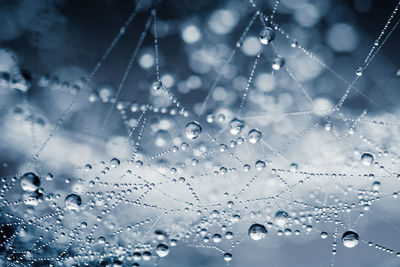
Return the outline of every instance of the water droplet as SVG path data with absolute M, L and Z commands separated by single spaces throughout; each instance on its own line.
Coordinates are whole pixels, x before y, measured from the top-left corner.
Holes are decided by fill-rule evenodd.
M 233 233 L 229 231 L 225 233 L 225 238 L 229 240 L 233 238 Z
M 249 141 L 250 143 L 255 144 L 260 141 L 262 137 L 262 133 L 258 130 L 257 129 L 253 129 L 249 131 L 248 135 Z
M 240 134 L 245 125 L 244 122 L 236 118 L 235 118 L 231 120 L 230 125 L 230 132 L 232 135 L 236 135 Z
M 143 260 L 147 261 L 151 260 L 151 253 L 152 252 L 147 251 L 143 252 L 142 256 Z
M 343 234 L 342 239 L 343 245 L 348 248 L 352 248 L 358 245 L 359 241 L 359 237 L 358 234 L 352 231 L 348 231 Z
M 218 243 L 222 241 L 222 236 L 219 234 L 214 234 L 212 238 L 213 242 Z
M 326 239 L 328 236 L 329 235 L 325 232 L 321 232 L 320 236 L 322 240 L 323 239 Z
M 380 188 L 381 183 L 379 181 L 375 181 L 374 183 L 373 181 L 372 188 L 373 190 L 378 191 Z
M 332 128 L 332 123 L 328 122 L 329 123 L 326 123 L 324 127 L 325 129 L 325 131 L 330 131 Z
M 358 76 L 362 76 L 363 72 L 363 68 L 362 67 L 358 67 L 356 71 L 356 75 Z
M 232 260 L 232 254 L 228 253 L 225 253 L 224 255 L 224 259 L 227 263 L 228 262 Z
M 118 167 L 120 164 L 120 160 L 116 158 L 113 158 L 110 162 L 111 167 L 114 168 Z
M 40 179 L 35 173 L 29 172 L 27 173 L 25 173 L 22 177 L 20 183 L 23 190 L 28 192 L 32 192 L 36 190 L 37 190 L 41 183 Z
M 275 38 L 275 34 L 273 29 L 269 27 L 265 27 L 260 33 L 259 35 L 259 39 L 262 44 L 265 45 L 269 44 Z
M 178 241 L 175 239 L 171 239 L 170 241 L 170 245 L 173 247 L 176 246 Z
M 290 217 L 287 212 L 280 210 L 275 214 L 275 222 L 277 226 L 281 227 L 285 226 L 288 222 Z
M 193 140 L 199 137 L 202 132 L 202 129 L 199 123 L 195 121 L 192 121 L 187 124 L 185 128 L 185 133 L 187 138 Z
M 162 82 L 160 81 L 155 81 L 157 82 L 153 82 L 152 86 L 153 90 L 157 91 L 161 89 L 163 86 Z
M 92 170 L 92 166 L 90 164 L 86 164 L 85 167 L 85 171 L 89 171 Z
M 292 172 L 296 172 L 298 169 L 298 164 L 294 163 L 293 162 L 290 166 L 290 171 Z
M 268 232 L 264 225 L 258 224 L 257 223 L 252 225 L 251 226 L 248 231 L 250 238 L 257 241 L 262 239 L 265 238 Z
M 266 163 L 264 161 L 258 160 L 255 164 L 256 169 L 259 171 L 263 170 L 266 166 Z
M 212 114 L 207 114 L 206 119 L 207 122 L 209 123 L 213 123 L 214 121 L 214 115 Z
M 369 166 L 373 163 L 374 159 L 374 158 L 371 154 L 367 153 L 364 153 L 361 157 L 361 163 L 365 166 Z
M 94 90 L 92 91 L 91 92 L 89 96 L 89 102 L 94 102 L 98 100 L 100 98 L 99 95 L 98 91 Z
M 168 255 L 169 253 L 169 248 L 166 244 L 162 243 L 161 243 L 159 244 L 158 244 L 156 248 L 156 252 L 159 257 L 164 257 Z
M 276 70 L 280 70 L 284 65 L 285 64 L 285 60 L 282 58 L 278 56 L 279 57 L 275 57 L 272 62 L 272 69 Z
M 79 211 L 80 207 L 82 203 L 81 197 L 79 195 L 75 194 L 69 194 L 65 199 L 65 205 L 68 210 L 72 210 Z
M 98 239 L 98 243 L 100 244 L 104 244 L 106 241 L 106 239 L 102 236 L 101 235 Z

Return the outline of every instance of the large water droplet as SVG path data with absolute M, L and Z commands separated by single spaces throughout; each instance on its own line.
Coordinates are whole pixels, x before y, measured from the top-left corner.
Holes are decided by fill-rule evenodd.
M 369 166 L 373 163 L 374 159 L 372 155 L 368 153 L 364 153 L 361 157 L 361 161 L 364 166 Z
M 156 252 L 159 257 L 164 257 L 168 255 L 169 253 L 169 248 L 166 244 L 162 243 L 160 243 L 156 248 Z
M 40 179 L 35 173 L 29 172 L 27 173 L 25 173 L 22 177 L 20 183 L 23 190 L 28 192 L 32 192 L 36 190 L 37 190 L 41 183 Z
M 81 197 L 79 195 L 75 194 L 69 194 L 65 199 L 65 206 L 68 210 L 72 210 L 79 211 L 80 207 L 82 203 Z
M 288 222 L 290 216 L 289 216 L 287 212 L 280 210 L 275 214 L 275 222 L 277 226 L 281 227 L 285 226 Z
M 257 129 L 253 129 L 251 130 L 250 130 L 248 134 L 248 138 L 250 143 L 255 144 L 260 141 L 262 137 L 262 133 L 258 130 Z
M 230 133 L 234 135 L 236 135 L 240 134 L 245 125 L 244 122 L 236 118 L 234 118 L 230 123 Z
M 112 168 L 115 168 L 119 166 L 120 164 L 120 160 L 116 158 L 112 158 L 114 159 L 111 159 L 110 164 Z
M 255 163 L 255 167 L 258 171 L 262 171 L 266 166 L 266 163 L 264 161 L 260 160 L 259 160 Z
M 258 224 L 257 223 L 252 225 L 251 226 L 248 231 L 250 238 L 257 241 L 262 239 L 266 237 L 267 233 L 268 233 L 267 230 L 264 225 Z
M 358 245 L 359 241 L 359 237 L 358 234 L 352 231 L 348 231 L 343 234 L 342 239 L 343 245 L 348 248 L 352 248 Z
M 225 253 L 224 255 L 224 259 L 227 263 L 228 262 L 232 260 L 232 254 L 228 253 Z
M 185 133 L 187 138 L 193 140 L 199 137 L 202 132 L 202 129 L 199 123 L 195 121 L 192 121 L 187 124 L 185 128 Z

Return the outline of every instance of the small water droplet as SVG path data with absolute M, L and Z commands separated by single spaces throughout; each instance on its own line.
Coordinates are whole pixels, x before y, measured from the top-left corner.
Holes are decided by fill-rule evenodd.
M 259 35 L 259 39 L 262 44 L 265 45 L 269 44 L 270 42 L 274 40 L 275 36 L 275 33 L 273 29 L 269 27 L 265 27 L 260 33 Z
M 280 70 L 284 65 L 285 64 L 285 60 L 282 58 L 278 56 L 279 57 L 275 57 L 272 62 L 272 69 L 276 70 Z

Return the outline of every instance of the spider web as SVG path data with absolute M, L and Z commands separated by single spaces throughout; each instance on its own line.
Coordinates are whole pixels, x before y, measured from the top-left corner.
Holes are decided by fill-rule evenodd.
M 264 265 L 268 261 L 273 266 L 355 266 L 385 263 L 389 266 L 398 266 L 398 243 L 393 234 L 398 232 L 396 208 L 399 157 L 397 153 L 398 133 L 397 112 L 385 104 L 388 92 L 396 89 L 397 71 L 390 67 L 380 88 L 366 79 L 382 73 L 372 67 L 386 63 L 380 54 L 395 33 L 400 20 L 397 14 L 400 2 L 394 2 L 391 14 L 382 14 L 384 23 L 374 40 L 356 51 L 358 64 L 349 74 L 347 64 L 342 71 L 329 63 L 336 54 L 321 46 L 313 52 L 301 41 L 304 37 L 293 37 L 289 24 L 282 18 L 288 9 L 286 1 L 275 1 L 268 5 L 257 1 L 242 2 L 228 1 L 214 10 L 203 28 L 183 25 L 184 52 L 173 55 L 166 48 L 165 25 L 177 25 L 176 21 L 163 21 L 163 4 L 139 0 L 92 70 L 65 69 L 58 75 L 32 74 L 31 78 L 19 67 L 11 52 L 6 51 L 2 61 L 9 58 L 12 70 L 2 73 L 1 87 L 6 91 L 2 106 L 3 144 L 6 174 L 2 176 L 1 241 L 2 263 L 6 266 L 82 265 L 93 266 L 179 266 Z M 102 83 L 108 72 L 102 70 L 112 58 L 133 25 L 141 30 L 116 68 L 122 68 L 116 86 Z M 186 61 L 193 68 L 189 76 L 179 64 Z M 28 172 L 38 176 L 40 183 L 29 181 Z M 259 37 L 264 29 L 274 37 Z M 366 90 L 366 82 L 370 83 L 374 91 Z M 220 35 L 231 36 L 221 41 Z

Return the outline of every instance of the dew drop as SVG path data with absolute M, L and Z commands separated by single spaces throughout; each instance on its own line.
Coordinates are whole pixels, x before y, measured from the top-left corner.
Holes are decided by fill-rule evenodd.
M 20 182 L 21 184 L 22 189 L 27 192 L 33 192 L 36 190 L 37 190 L 41 183 L 40 179 L 35 173 L 29 172 L 23 175 Z
M 146 252 L 143 252 L 142 256 L 143 260 L 147 261 L 151 260 L 151 253 L 148 251 L 144 251 Z
M 79 211 L 80 207 L 82 203 L 81 197 L 79 195 L 75 194 L 69 194 L 65 199 L 65 207 L 69 210 Z
M 275 34 L 272 28 L 268 27 L 266 27 L 260 32 L 259 37 L 259 39 L 262 44 L 265 45 L 269 44 L 270 42 L 274 40 L 275 36 Z
M 153 90 L 157 91 L 161 89 L 163 86 L 162 82 L 160 81 L 156 81 L 154 82 L 153 82 L 152 86 Z
M 236 135 L 240 134 L 245 125 L 244 122 L 236 118 L 235 118 L 231 120 L 230 125 L 230 132 L 232 135 Z
M 356 75 L 358 76 L 362 76 L 363 72 L 363 68 L 362 67 L 358 67 L 356 70 Z
M 229 240 L 233 238 L 233 233 L 229 231 L 225 233 L 225 238 Z
M 275 222 L 277 226 L 281 227 L 285 226 L 288 222 L 290 217 L 287 212 L 280 210 L 275 214 Z
M 262 133 L 258 130 L 257 129 L 253 129 L 249 131 L 248 135 L 249 141 L 251 144 L 255 144 L 260 141 L 262 137 Z
M 169 253 L 169 248 L 166 244 L 162 243 L 158 244 L 156 248 L 156 252 L 159 257 L 166 257 Z
M 326 123 L 324 127 L 325 131 L 331 131 L 332 127 L 332 123 L 328 122 L 329 123 Z
M 202 132 L 202 128 L 198 122 L 194 121 L 192 121 L 187 124 L 185 128 L 185 133 L 187 138 L 193 140 L 199 137 Z
M 322 240 L 323 239 L 326 239 L 328 236 L 329 235 L 325 232 L 321 232 L 320 236 Z
M 265 238 L 268 232 L 264 225 L 258 224 L 257 223 L 252 225 L 251 225 L 248 231 L 248 233 L 251 239 L 257 241 L 262 239 Z
M 359 237 L 358 234 L 352 231 L 348 231 L 343 234 L 342 239 L 343 245 L 348 248 L 352 248 L 358 245 L 359 241 Z
M 372 189 L 376 191 L 379 191 L 381 184 L 379 181 L 376 181 L 372 183 Z
M 255 166 L 258 171 L 262 171 L 266 166 L 266 163 L 264 161 L 258 160 L 255 164 Z
M 367 153 L 364 153 L 361 157 L 361 163 L 365 166 L 369 166 L 373 163 L 374 159 L 374 158 L 371 154 Z
M 212 238 L 212 239 L 214 243 L 218 243 L 222 241 L 222 236 L 219 234 L 214 234 Z
M 113 158 L 110 162 L 111 167 L 114 168 L 118 167 L 120 164 L 120 160 L 116 158 Z
M 232 254 L 228 253 L 225 253 L 224 255 L 224 259 L 227 263 L 228 262 L 232 260 Z
M 285 64 L 285 60 L 282 58 L 278 56 L 279 57 L 275 57 L 272 62 L 272 69 L 276 70 L 280 70 L 284 65 Z

